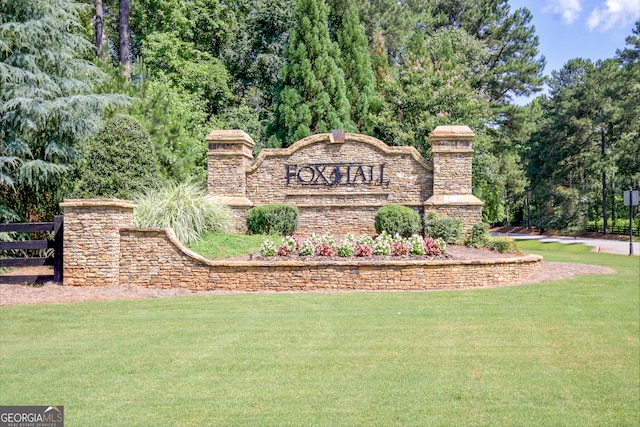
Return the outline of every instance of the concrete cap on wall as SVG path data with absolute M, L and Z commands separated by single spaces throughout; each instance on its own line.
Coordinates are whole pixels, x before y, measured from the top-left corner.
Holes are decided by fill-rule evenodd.
M 59 205 L 64 208 L 66 207 L 73 208 L 83 208 L 104 207 L 125 208 L 134 209 L 137 205 L 133 201 L 121 199 L 95 198 L 90 199 L 66 199 Z

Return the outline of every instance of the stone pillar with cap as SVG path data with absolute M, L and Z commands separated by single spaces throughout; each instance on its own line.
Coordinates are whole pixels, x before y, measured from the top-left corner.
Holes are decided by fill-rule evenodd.
M 246 196 L 246 170 L 253 159 L 252 149 L 255 144 L 251 137 L 246 133 L 240 130 L 213 130 L 205 137 L 208 145 L 207 155 L 208 159 L 208 174 L 207 179 L 208 193 L 219 202 L 233 209 L 236 220 L 236 227 L 239 232 L 244 228 L 244 217 L 253 204 Z
M 63 274 L 63 285 L 68 286 L 107 286 L 120 284 L 119 278 L 121 254 L 120 249 L 120 228 L 134 226 L 133 212 L 136 205 L 132 201 L 117 199 L 66 199 L 59 205 L 64 209 Z
M 438 126 L 429 136 L 433 166 L 433 190 L 432 195 L 424 204 L 425 212 L 435 211 L 439 214 L 460 219 L 466 232 L 470 231 L 474 224 L 482 221 L 482 210 L 483 202 L 472 194 L 472 157 L 473 153 L 472 142 L 475 136 L 472 130 L 466 126 Z

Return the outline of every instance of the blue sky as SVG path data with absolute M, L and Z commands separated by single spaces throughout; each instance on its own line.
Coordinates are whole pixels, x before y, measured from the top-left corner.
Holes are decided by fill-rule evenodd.
M 544 73 L 550 75 L 553 70 L 558 70 L 570 59 L 579 57 L 592 59 L 594 61 L 614 57 L 616 50 L 625 48 L 625 38 L 630 35 L 635 21 L 640 19 L 640 0 L 509 0 L 512 10 L 525 7 L 532 12 L 534 25 L 540 40 L 539 51 L 548 60 Z M 527 100 L 516 100 L 520 104 Z

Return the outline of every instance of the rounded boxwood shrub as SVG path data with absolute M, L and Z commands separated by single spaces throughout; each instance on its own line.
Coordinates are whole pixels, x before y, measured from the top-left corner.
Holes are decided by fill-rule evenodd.
M 155 187 L 162 179 L 159 163 L 155 155 L 149 135 L 137 119 L 126 115 L 117 115 L 105 123 L 103 127 L 94 139 L 88 142 L 81 150 L 81 159 L 78 166 L 79 172 L 79 180 L 76 184 L 74 195 L 81 198 L 98 197 L 112 197 L 129 199 L 138 191 Z
M 297 207 L 284 204 L 271 204 L 254 207 L 248 211 L 246 217 L 246 225 L 250 233 L 255 234 L 271 234 L 292 235 L 298 227 L 299 222 L 298 217 L 299 215 Z
M 408 207 L 400 205 L 387 205 L 378 210 L 375 217 L 375 231 L 379 234 L 385 231 L 391 235 L 399 234 L 403 237 L 407 238 L 414 234 L 419 234 L 421 230 L 420 215 L 415 211 Z

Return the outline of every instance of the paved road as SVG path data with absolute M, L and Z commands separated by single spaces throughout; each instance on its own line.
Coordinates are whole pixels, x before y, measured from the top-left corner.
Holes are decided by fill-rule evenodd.
M 629 241 L 624 241 L 600 239 L 584 238 L 564 237 L 560 237 L 530 234 L 504 233 L 492 233 L 493 235 L 509 237 L 520 240 L 538 240 L 542 242 L 554 242 L 566 244 L 582 244 L 592 246 L 594 251 L 597 251 L 609 253 L 629 255 L 629 250 L 630 248 Z M 633 256 L 640 256 L 640 242 L 633 242 Z

